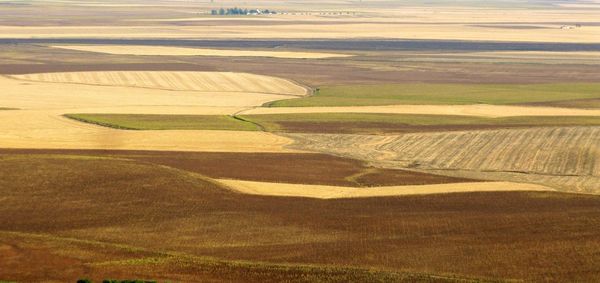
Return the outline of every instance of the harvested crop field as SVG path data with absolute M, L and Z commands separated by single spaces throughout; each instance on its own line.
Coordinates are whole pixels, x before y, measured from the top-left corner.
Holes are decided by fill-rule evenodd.
M 395 196 L 437 194 L 452 193 L 479 192 L 516 191 L 552 191 L 552 189 L 539 185 L 505 182 L 488 182 L 445 184 L 430 185 L 394 186 L 359 188 L 336 186 L 313 185 L 299 184 L 272 183 L 219 179 L 218 181 L 240 192 L 249 194 L 258 195 L 296 197 L 304 197 L 322 199 L 353 198 Z
M 400 105 L 378 106 L 348 106 L 326 107 L 265 107 L 255 108 L 245 111 L 240 114 L 247 115 L 286 114 L 339 113 L 369 113 L 392 114 L 412 114 L 435 115 L 477 116 L 484 117 L 500 117 L 523 116 L 600 116 L 600 110 L 596 109 L 583 109 L 552 107 L 532 106 L 492 105 L 482 104 L 474 104 L 470 105 Z
M 517 172 L 527 176 L 526 181 L 523 177 L 515 179 L 553 186 L 558 189 L 581 192 L 596 193 L 600 192 L 600 127 L 549 127 L 543 128 L 458 132 L 426 133 L 381 136 L 363 135 L 311 134 L 287 134 L 298 141 L 294 148 L 337 154 L 366 161 L 385 168 L 410 168 L 441 171 L 451 175 L 455 171 L 467 171 L 470 177 L 478 176 L 478 172 L 513 175 Z
M 12 78 L 29 81 L 60 83 L 73 83 L 91 85 L 114 86 L 148 88 L 168 90 L 210 92 L 235 92 L 260 93 L 303 96 L 307 93 L 306 89 L 290 81 L 273 77 L 242 73 L 214 72 L 176 72 L 142 71 L 138 72 L 130 71 L 123 72 L 117 71 L 107 71 L 105 72 L 77 72 L 55 73 L 43 73 L 9 76 Z
M 0 127 L 0 147 L 6 148 L 91 149 L 165 150 L 190 151 L 239 152 L 294 152 L 284 147 L 292 143 L 291 139 L 269 133 L 248 131 L 186 130 L 167 130 L 127 131 L 103 127 L 75 121 L 62 116 L 62 111 L 17 111 L 0 111 L 0 120 L 5 122 Z
M 126 151 L 104 150 L 72 150 L 56 149 L 52 150 L 32 149 L 0 149 L 0 155 L 15 155 L 35 157 L 40 155 L 61 156 L 68 156 L 74 158 L 83 158 L 88 157 L 124 159 L 170 167 L 191 172 L 218 179 L 230 179 L 273 182 L 360 187 L 401 185 L 416 185 L 472 182 L 476 181 L 472 179 L 449 177 L 402 170 L 372 168 L 359 161 L 322 154 L 306 153 L 261 153 L 235 152 L 179 152 L 157 151 Z
M 157 114 L 165 113 L 194 114 L 231 114 L 250 106 L 254 106 L 283 97 L 292 97 L 286 93 L 306 94 L 306 90 L 295 83 L 281 79 L 258 76 L 258 83 L 248 83 L 247 79 L 256 77 L 250 74 L 222 73 L 174 72 L 87 72 L 75 73 L 35 74 L 32 78 L 57 82 L 26 81 L 7 77 L 0 77 L 3 91 L 0 97 L 0 104 L 25 110 L 1 111 L 0 118 L 4 122 L 0 127 L 0 147 L 9 148 L 68 148 L 91 149 L 136 149 L 159 150 L 259 152 L 290 152 L 283 147 L 291 143 L 290 139 L 267 133 L 226 131 L 195 131 L 181 130 L 153 132 L 120 131 L 74 121 L 61 116 L 68 113 L 84 113 L 89 112 Z M 256 91 L 280 91 L 284 93 L 247 93 L 245 89 Z M 222 77 L 224 81 L 211 81 Z M 202 84 L 206 81 L 210 81 L 208 86 Z M 236 80 L 230 86 L 226 83 Z
M 151 279 L 173 278 L 174 274 L 181 274 L 181 280 L 200 281 L 231 275 L 242 281 L 268 281 L 280 278 L 298 278 L 308 270 L 298 271 L 289 265 L 308 264 L 319 270 L 334 268 L 359 268 L 338 270 L 338 276 L 360 276 L 362 268 L 369 268 L 372 277 L 379 271 L 435 275 L 442 282 L 446 277 L 494 279 L 509 278 L 533 281 L 597 281 L 599 272 L 597 263 L 600 246 L 597 223 L 600 219 L 600 200 L 598 196 L 543 192 L 499 192 L 324 200 L 244 195 L 233 192 L 197 175 L 146 163 L 110 158 L 78 157 L 42 154 L 36 155 L 3 154 L 0 163 L 0 220 L 2 224 L 0 257 L 13 259 L 0 262 L 0 277 L 20 281 L 35 281 L 42 272 L 46 280 L 71 281 L 81 276 L 81 265 L 87 266 L 83 272 L 94 279 L 135 274 Z M 231 261 L 237 264 L 214 265 L 210 263 Z M 285 264 L 285 269 L 275 268 L 276 264 Z M 208 263 L 198 261 L 197 257 L 207 259 Z
M 168 56 L 196 56 L 251 57 L 264 57 L 281 58 L 304 59 L 317 59 L 343 57 L 348 57 L 353 55 L 340 54 L 336 53 L 306 52 L 282 51 L 247 50 L 191 48 L 164 46 L 125 45 L 54 45 L 50 47 L 72 50 L 123 55 Z
M 237 130 L 294 133 L 328 133 L 351 134 L 386 134 L 420 132 L 462 131 L 473 130 L 538 127 L 543 126 L 600 126 L 600 116 L 514 116 L 492 118 L 473 116 L 401 114 L 360 113 L 312 113 L 308 114 L 273 114 L 233 116 L 219 115 L 167 115 L 127 114 L 67 114 L 66 117 L 82 122 L 119 129 L 140 130 Z

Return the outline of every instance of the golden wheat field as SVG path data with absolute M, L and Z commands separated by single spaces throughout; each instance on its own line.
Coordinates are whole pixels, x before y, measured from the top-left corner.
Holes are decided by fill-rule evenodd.
M 543 128 L 458 132 L 427 133 L 381 136 L 363 135 L 309 134 L 292 134 L 288 135 L 299 141 L 295 147 L 307 150 L 313 150 L 361 159 L 381 166 L 395 168 L 416 168 L 429 170 L 452 171 L 516 173 L 530 174 L 539 183 L 545 183 L 541 177 L 550 176 L 564 179 L 561 189 L 578 190 L 597 193 L 600 188 L 600 129 L 596 127 L 549 127 Z M 579 184 L 574 187 L 564 186 L 574 182 Z
M 0 0 L 0 282 L 156 283 L 169 282 L 327 283 L 348 282 L 456 283 L 461 282 L 600 282 L 600 0 L 427 0 L 196 0 Z
M 245 108 L 257 106 L 269 101 L 304 95 L 308 92 L 303 87 L 288 80 L 272 77 L 238 73 L 184 72 L 77 72 L 71 73 L 42 73 L 0 77 L 4 91 L 0 97 L 0 104 L 20 109 L 0 113 L 3 122 L 0 126 L 0 148 L 69 148 L 170 150 L 197 151 L 274 152 L 291 151 L 283 148 L 292 142 L 289 138 L 261 132 L 215 131 L 124 131 L 76 122 L 63 117 L 64 114 L 82 112 L 167 114 L 182 113 L 203 115 L 210 114 L 232 114 Z
M 215 92 L 234 92 L 261 93 L 285 95 L 306 95 L 306 89 L 288 80 L 265 76 L 243 73 L 215 72 L 158 72 L 154 71 L 128 72 L 112 71 L 114 72 L 76 72 L 54 73 L 42 73 L 10 76 L 12 78 L 30 81 L 61 83 L 74 83 L 92 85 L 134 87 L 158 89 L 184 91 Z
M 420 185 L 390 186 L 359 188 L 337 186 L 276 183 L 247 181 L 220 179 L 219 182 L 237 191 L 248 194 L 272 196 L 305 197 L 323 199 L 352 198 L 421 195 L 447 193 L 483 192 L 506 191 L 553 191 L 550 188 L 539 185 L 523 183 L 505 182 L 454 183 L 448 184 Z
M 348 57 L 353 55 L 334 53 L 310 52 L 274 51 L 248 50 L 207 49 L 205 48 L 188 48 L 164 46 L 148 46 L 116 45 L 53 45 L 52 48 L 57 48 L 81 51 L 125 55 L 136 55 L 149 56 L 153 55 L 164 56 L 211 56 L 234 57 L 266 57 L 279 58 L 302 59 L 317 59 L 341 57 Z

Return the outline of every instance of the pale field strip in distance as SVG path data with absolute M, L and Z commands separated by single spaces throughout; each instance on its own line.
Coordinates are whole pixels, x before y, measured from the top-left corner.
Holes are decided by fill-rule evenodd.
M 244 73 L 222 72 L 200 72 L 178 71 L 103 71 L 99 72 L 82 72 L 40 73 L 20 75 L 10 75 L 11 78 L 30 81 L 58 83 L 66 83 L 108 86 L 136 87 L 182 91 L 215 92 L 234 92 L 259 93 L 283 95 L 302 96 L 307 95 L 307 90 L 303 87 L 288 80 L 267 76 Z
M 150 55 L 165 56 L 208 56 L 231 57 L 268 57 L 277 58 L 300 59 L 318 59 L 344 57 L 349 57 L 354 55 L 344 54 L 309 52 L 279 51 L 243 50 L 212 49 L 157 46 L 125 45 L 53 45 L 49 47 L 64 49 L 99 53 L 123 55 L 142 55 L 146 56 Z
M 0 26 L 0 38 L 108 38 L 153 39 L 157 38 L 214 39 L 242 38 L 255 39 L 334 39 L 357 38 L 452 40 L 476 40 L 531 42 L 594 43 L 600 43 L 600 26 L 585 26 L 581 28 L 571 29 L 550 28 L 546 29 L 511 29 L 465 24 L 414 24 L 372 23 L 330 23 L 328 24 L 293 24 L 271 25 L 234 25 L 205 27 L 201 26 L 88 26 L 28 26 L 24 27 L 8 26 Z
M 0 146 L 4 148 L 61 148 L 84 149 L 128 149 L 239 152 L 297 152 L 285 147 L 293 142 L 290 138 L 263 132 L 231 131 L 124 131 L 78 122 L 61 116 L 70 113 L 95 113 L 188 114 L 205 115 L 230 114 L 274 100 L 295 97 L 287 94 L 245 92 L 246 88 L 253 91 L 281 91 L 298 95 L 308 93 L 305 89 L 291 82 L 276 78 L 271 81 L 267 77 L 242 74 L 235 76 L 230 73 L 224 74 L 188 73 L 181 75 L 158 72 L 147 73 L 139 72 L 113 72 L 111 77 L 97 72 L 93 74 L 80 74 L 66 73 L 50 75 L 38 75 L 42 78 L 53 78 L 57 81 L 81 79 L 93 82 L 129 84 L 133 86 L 100 85 L 77 83 L 28 81 L 0 75 L 0 105 L 23 110 L 0 111 Z M 221 77 L 228 78 L 218 83 L 214 81 L 203 90 L 198 82 Z M 257 78 L 263 83 L 245 87 L 249 78 Z M 192 80 L 186 83 L 181 82 L 181 78 Z M 175 88 L 179 90 L 166 90 L 161 87 Z M 215 89 L 220 84 L 223 88 Z
M 450 193 L 479 192 L 506 191 L 552 191 L 554 190 L 544 186 L 532 184 L 508 182 L 483 182 L 421 185 L 389 186 L 361 188 L 338 186 L 316 185 L 281 183 L 275 183 L 222 179 L 218 179 L 219 182 L 236 191 L 247 194 L 272 196 L 301 197 L 324 199 L 350 198 L 371 197 L 399 196 Z
M 526 116 L 600 116 L 600 110 L 551 107 L 537 107 L 479 104 L 472 105 L 401 105 L 379 106 L 356 106 L 324 107 L 265 107 L 250 109 L 242 113 L 246 115 L 290 114 L 298 113 L 300 114 L 313 113 L 369 113 L 392 114 L 417 114 L 440 115 L 454 115 L 471 116 L 488 117 L 492 118 L 497 117 Z
M 471 172 L 468 176 L 476 178 L 478 172 L 490 173 L 525 174 L 522 179 L 567 190 L 576 190 L 583 192 L 600 193 L 600 127 L 540 127 L 542 128 L 492 130 L 409 134 L 380 136 L 368 135 L 314 134 L 289 134 L 285 135 L 296 140 L 294 148 L 331 154 L 363 160 L 377 167 L 392 168 L 409 168 L 421 170 L 434 170 L 438 173 L 460 171 Z M 543 176 L 553 177 L 544 182 Z

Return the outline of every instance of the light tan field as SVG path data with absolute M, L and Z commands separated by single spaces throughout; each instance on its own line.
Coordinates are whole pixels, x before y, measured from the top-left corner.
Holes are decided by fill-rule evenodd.
M 210 56 L 233 57 L 262 57 L 283 58 L 306 59 L 318 59 L 340 57 L 348 57 L 353 56 L 348 54 L 340 54 L 312 52 L 270 51 L 252 50 L 232 50 L 212 49 L 190 48 L 159 46 L 114 45 L 54 45 L 50 47 L 65 49 L 90 52 L 125 55 L 149 55 L 172 56 Z
M 128 131 L 113 129 L 77 122 L 60 116 L 61 112 L 17 110 L 13 111 L 1 111 L 0 118 L 2 122 L 0 134 L 0 147 L 5 148 L 88 149 L 119 149 L 142 150 L 189 151 L 234 152 L 293 152 L 284 148 L 291 143 L 291 139 L 262 132 L 234 131 L 179 131 L 175 130 L 157 131 Z
M 376 166 L 391 168 L 409 168 L 427 170 L 435 170 L 440 173 L 452 175 L 457 172 L 463 176 L 475 176 L 482 171 L 491 179 L 497 178 L 492 174 L 503 174 L 502 180 L 509 175 L 517 178 L 511 179 L 553 186 L 558 189 L 582 192 L 600 193 L 600 127 L 573 127 L 553 128 L 542 128 L 458 132 L 424 133 L 382 136 L 325 134 L 288 134 L 298 141 L 296 148 L 330 153 L 367 161 Z
M 292 142 L 289 138 L 261 132 L 210 131 L 122 131 L 76 122 L 60 116 L 69 113 L 203 114 L 232 114 L 240 110 L 284 97 L 295 97 L 288 94 L 300 95 L 306 93 L 305 89 L 291 82 L 276 78 L 246 74 L 225 73 L 155 72 L 96 72 L 92 73 L 68 73 L 42 74 L 23 76 L 18 79 L 4 76 L 0 78 L 0 106 L 23 109 L 0 112 L 0 148 L 76 148 L 99 149 L 132 149 L 255 152 L 274 152 L 291 151 L 283 148 Z M 29 81 L 25 79 L 54 81 L 56 82 Z
M 449 193 L 473 192 L 508 191 L 551 191 L 552 189 L 539 185 L 508 182 L 484 182 L 427 185 L 393 186 L 362 188 L 337 186 L 315 185 L 259 182 L 222 179 L 218 181 L 233 189 L 246 194 L 294 197 L 303 197 L 325 199 L 368 197 L 415 195 Z
M 278 78 L 244 73 L 216 72 L 195 72 L 135 71 L 105 71 L 103 72 L 75 72 L 53 73 L 41 73 L 9 76 L 12 78 L 30 81 L 95 85 L 133 87 L 181 91 L 207 92 L 218 93 L 223 92 L 230 93 L 237 92 L 300 96 L 307 95 L 307 90 L 303 87 L 290 81 Z
M 46 26 L 0 26 L 0 38 L 132 38 L 143 39 L 156 38 L 215 39 L 241 38 L 262 39 L 270 39 L 274 38 L 289 39 L 326 39 L 363 38 L 412 39 L 476 40 L 513 41 L 530 42 L 600 43 L 600 26 L 587 26 L 575 29 L 560 29 L 560 26 L 544 29 L 507 29 L 499 27 L 464 24 L 438 24 L 352 23 L 330 23 L 328 24 L 292 24 L 270 25 L 232 25 L 204 27 L 200 26 L 167 26 L 163 25 L 147 26 Z
M 493 117 L 526 116 L 600 116 L 600 110 L 575 109 L 571 108 L 547 107 L 537 107 L 496 105 L 479 104 L 475 105 L 402 105 L 380 106 L 359 106 L 337 107 L 289 107 L 255 108 L 242 112 L 248 115 L 273 114 L 308 113 L 374 113 L 397 114 L 417 114 L 440 115 L 457 115 L 470 116 Z

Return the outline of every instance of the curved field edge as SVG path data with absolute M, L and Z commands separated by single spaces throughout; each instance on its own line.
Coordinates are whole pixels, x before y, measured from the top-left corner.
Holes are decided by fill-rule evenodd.
M 21 156 L 17 158 L 3 155 L 0 168 L 0 222 L 4 231 L 46 235 L 112 243 L 145 250 L 217 258 L 225 261 L 266 262 L 271 264 L 332 265 L 339 267 L 374 268 L 394 272 L 406 271 L 429 274 L 456 274 L 471 278 L 513 278 L 534 281 L 545 279 L 561 282 L 565 279 L 587 281 L 597 280 L 597 261 L 600 244 L 595 222 L 600 218 L 599 197 L 549 192 L 495 192 L 330 200 L 246 195 L 235 192 L 187 172 L 140 162 L 109 159 Z M 57 256 L 41 257 L 39 253 L 18 259 L 29 266 L 38 266 L 64 273 L 65 269 L 52 266 L 61 263 Z M 117 266 L 129 258 L 104 258 L 101 262 L 116 261 Z M 142 254 L 137 257 L 150 262 L 158 255 Z M 60 255 L 64 250 L 56 247 L 48 249 Z M 74 252 L 75 257 L 86 257 L 85 253 Z M 15 251 L 9 247 L 0 251 L 10 253 Z M 0 270 L 19 271 L 18 267 Z M 36 172 L 36 178 L 31 178 L 31 172 Z
M 117 129 L 128 130 L 221 130 L 244 131 L 258 131 L 261 129 L 255 124 L 238 119 L 232 116 L 224 115 L 167 115 L 145 114 L 141 115 L 123 114 L 65 114 L 64 116 L 77 121 Z
M 475 192 L 525 191 L 553 191 L 552 189 L 539 185 L 509 182 L 494 182 L 458 183 L 427 185 L 413 185 L 360 188 L 336 186 L 296 184 L 276 183 L 259 182 L 219 179 L 218 181 L 233 189 L 243 193 L 250 194 L 270 196 L 303 197 L 322 199 L 358 198 L 367 197 L 383 197 L 436 194 Z
M 87 72 L 70 72 L 40 73 L 16 75 L 7 75 L 6 77 L 11 79 L 34 82 L 91 85 L 96 86 L 113 86 L 154 89 L 172 91 L 216 92 L 273 94 L 290 97 L 296 96 L 301 97 L 310 92 L 306 87 L 292 81 L 278 77 L 236 72 L 206 72 L 184 71 L 107 71 L 101 72 L 89 71 Z
M 327 58 L 350 57 L 355 55 L 350 54 L 315 52 L 283 51 L 257 50 L 245 50 L 210 48 L 196 48 L 184 47 L 162 46 L 132 45 L 52 45 L 49 47 L 64 49 L 89 52 L 124 55 L 163 56 L 207 56 L 230 57 L 265 57 L 291 59 L 322 59 Z
M 369 113 L 334 113 L 284 114 L 238 115 L 173 115 L 151 114 L 93 114 L 65 114 L 64 116 L 78 121 L 117 129 L 132 130 L 219 130 L 285 132 L 290 133 L 339 133 L 382 134 L 412 132 L 478 130 L 504 128 L 520 128 L 546 126 L 600 126 L 600 117 L 592 116 L 515 116 L 491 118 L 471 116 L 449 115 L 401 114 Z
M 362 160 L 378 167 L 387 168 L 410 168 L 420 170 L 429 170 L 453 176 L 453 172 L 468 172 L 458 176 L 475 178 L 480 173 L 488 179 L 495 174 L 501 174 L 505 177 L 497 179 L 521 182 L 531 182 L 571 192 L 599 193 L 600 189 L 600 127 L 545 127 L 541 128 L 433 133 L 420 133 L 382 136 L 366 135 L 314 134 L 285 134 L 296 141 L 294 148 L 332 154 Z M 518 177 L 511 180 L 507 176 Z
M 322 154 L 306 153 L 264 153 L 190 152 L 107 150 L 67 150 L 17 149 L 0 149 L 0 160 L 26 158 L 49 158 L 56 157 L 74 159 L 99 159 L 126 160 L 169 167 L 203 175 L 217 179 L 230 179 L 263 182 L 283 182 L 288 183 L 353 187 L 367 187 L 405 185 L 419 185 L 476 182 L 477 180 L 466 178 L 457 178 L 397 169 L 382 169 L 371 167 L 361 161 Z
M 72 281 L 82 278 L 90 278 L 100 280 L 128 275 L 148 279 L 175 280 L 186 280 L 186 282 L 198 282 L 208 280 L 239 280 L 247 282 L 281 281 L 292 282 L 403 282 L 501 282 L 495 280 L 480 278 L 471 278 L 448 274 L 431 274 L 415 272 L 390 271 L 352 267 L 297 264 L 279 264 L 255 261 L 237 261 L 198 256 L 180 253 L 151 251 L 147 249 L 117 244 L 48 235 L 6 231 L 0 231 L 0 240 L 4 249 L 0 250 L 0 254 L 11 248 L 16 249 L 17 256 L 36 256 L 44 258 L 52 257 L 57 261 L 70 262 L 70 269 L 61 276 L 56 276 L 59 272 L 58 268 L 65 268 L 67 264 L 54 266 L 57 270 L 46 271 L 52 278 L 44 279 L 59 279 Z M 15 279 L 31 279 L 44 270 L 43 264 L 24 266 L 5 261 L 0 272 L 0 276 Z M 79 274 L 73 274 L 74 269 L 86 270 Z
M 450 105 L 483 104 L 501 105 L 512 104 L 533 103 L 600 98 L 600 84 L 594 83 L 564 83 L 542 84 L 439 84 L 411 83 L 409 84 L 387 84 L 322 86 L 315 91 L 314 95 L 298 99 L 288 99 L 273 102 L 266 104 L 271 107 L 361 106 L 376 106 L 410 104 L 421 105 Z

